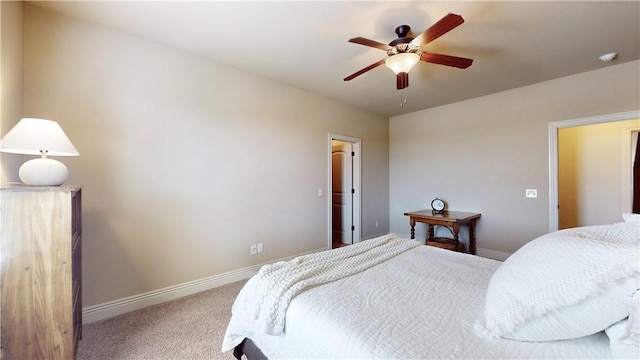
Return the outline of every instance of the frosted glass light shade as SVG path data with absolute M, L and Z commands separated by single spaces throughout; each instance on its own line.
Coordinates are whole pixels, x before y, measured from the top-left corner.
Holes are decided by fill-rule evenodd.
M 66 180 L 68 176 L 68 170 L 64 164 L 56 160 L 42 157 L 30 160 L 24 163 L 19 170 L 19 178 L 24 184 L 34 186 L 57 186 L 63 184 Z
M 20 167 L 18 175 L 24 184 L 36 186 L 54 186 L 61 185 L 68 177 L 67 167 L 59 161 L 47 158 L 47 156 L 75 156 L 80 155 L 57 122 L 43 119 L 23 118 L 0 140 L 0 152 L 33 155 L 40 155 L 41 158 L 29 160 Z
M 390 57 L 385 61 L 385 65 L 392 70 L 395 74 L 404 73 L 408 73 L 415 64 L 419 62 L 420 56 L 415 53 L 400 53 Z

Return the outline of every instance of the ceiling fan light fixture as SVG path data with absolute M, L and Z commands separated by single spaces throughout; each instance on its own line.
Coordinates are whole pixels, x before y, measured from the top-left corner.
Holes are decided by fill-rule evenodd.
M 415 53 L 400 53 L 390 57 L 385 61 L 385 65 L 392 70 L 395 74 L 404 73 L 408 73 L 414 65 L 420 61 L 420 56 Z

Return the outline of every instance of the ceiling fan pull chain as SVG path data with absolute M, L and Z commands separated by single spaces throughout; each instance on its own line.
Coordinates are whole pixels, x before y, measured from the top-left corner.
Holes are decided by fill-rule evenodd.
M 404 91 L 402 88 L 400 96 L 401 103 L 400 106 L 402 109 L 407 102 L 407 100 L 404 96 Z

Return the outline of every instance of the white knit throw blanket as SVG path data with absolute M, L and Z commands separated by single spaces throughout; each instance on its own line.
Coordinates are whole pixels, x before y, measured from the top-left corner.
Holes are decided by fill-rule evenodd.
M 257 281 L 256 291 L 253 295 L 254 303 L 253 318 L 263 323 L 265 334 L 278 335 L 284 332 L 286 312 L 291 300 L 305 289 L 340 279 L 363 271 L 384 261 L 421 244 L 415 241 L 401 238 L 394 234 L 390 234 L 349 246 L 331 250 L 300 256 L 288 261 L 283 261 L 263 266 L 255 277 Z

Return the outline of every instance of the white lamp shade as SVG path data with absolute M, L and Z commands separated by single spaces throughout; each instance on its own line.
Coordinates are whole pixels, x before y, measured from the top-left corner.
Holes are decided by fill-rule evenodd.
M 34 186 L 57 186 L 62 184 L 68 178 L 68 172 L 66 166 L 62 163 L 56 160 L 47 158 L 36 158 L 26 162 L 19 168 L 19 175 L 20 179 L 24 184 Z
M 79 156 L 78 152 L 57 122 L 43 119 L 27 118 L 22 118 L 0 141 L 0 152 L 34 155 L 40 155 L 46 152 L 46 155 L 55 156 Z
M 419 62 L 420 58 L 419 54 L 413 53 L 400 53 L 390 57 L 385 61 L 385 65 L 392 70 L 395 74 L 404 73 L 408 73 L 415 64 Z

